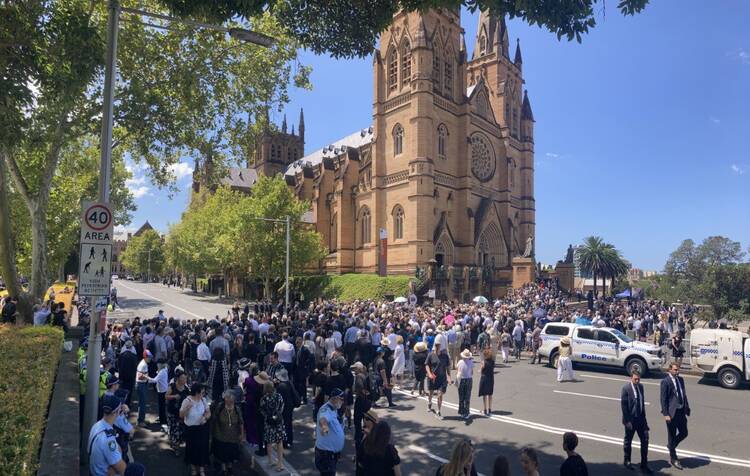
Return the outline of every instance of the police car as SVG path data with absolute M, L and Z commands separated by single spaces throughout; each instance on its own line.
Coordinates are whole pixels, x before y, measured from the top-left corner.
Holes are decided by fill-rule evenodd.
M 750 382 L 750 336 L 746 333 L 724 329 L 692 329 L 690 337 L 690 349 L 693 365 L 709 377 L 716 377 L 723 387 L 731 389 L 740 388 L 742 382 Z
M 572 350 L 571 360 L 576 363 L 581 363 L 613 367 L 622 367 L 629 374 L 636 370 L 640 375 L 644 375 L 650 370 L 660 370 L 664 362 L 661 349 L 657 346 L 634 340 L 616 329 L 607 327 L 599 328 L 593 326 L 570 323 L 563 323 L 551 322 L 546 324 L 541 334 L 542 344 L 539 350 L 539 354 L 548 359 L 551 366 L 556 367 L 559 351 L 559 340 L 565 336 L 570 337 Z

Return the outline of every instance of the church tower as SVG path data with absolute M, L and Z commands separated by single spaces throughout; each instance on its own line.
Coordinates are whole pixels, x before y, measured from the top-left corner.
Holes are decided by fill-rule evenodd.
M 288 132 L 286 115 L 284 115 L 281 127 L 277 128 L 271 124 L 266 110 L 264 128 L 256 144 L 255 152 L 252 160 L 248 162 L 248 167 L 255 169 L 258 175 L 274 176 L 278 174 L 283 174 L 289 165 L 304 155 L 304 120 L 302 110 L 300 114 L 299 134 L 295 134 L 293 124 L 290 132 Z
M 513 60 L 510 59 L 508 33 L 505 19 L 484 11 L 480 15 L 474 52 L 467 68 L 469 86 L 483 80 L 490 90 L 491 105 L 501 129 L 508 156 L 507 167 L 508 187 L 510 191 L 512 208 L 507 221 L 503 226 L 506 236 L 510 236 L 511 255 L 515 256 L 522 252 L 527 238 L 535 236 L 534 163 L 534 121 L 528 94 L 523 87 L 524 83 L 522 67 L 523 63 L 520 44 L 517 39 Z

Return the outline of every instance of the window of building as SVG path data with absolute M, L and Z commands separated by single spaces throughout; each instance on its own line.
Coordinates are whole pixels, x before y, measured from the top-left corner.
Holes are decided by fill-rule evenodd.
M 367 244 L 371 242 L 371 215 L 369 209 L 365 207 L 361 215 L 361 230 L 362 244 Z
M 438 128 L 438 157 L 444 159 L 446 158 L 447 140 L 448 133 L 447 128 L 443 123 Z
M 398 57 L 395 47 L 389 55 L 388 62 L 388 83 L 389 91 L 397 90 L 398 84 Z
M 337 215 L 338 214 L 334 213 L 331 221 L 330 240 L 330 251 L 333 252 L 337 250 Z
M 443 83 L 444 93 L 445 97 L 449 99 L 453 97 L 452 90 L 453 92 L 453 67 L 452 63 L 450 59 L 444 62 L 444 68 Z
M 505 127 L 509 127 L 510 125 L 510 98 L 506 91 L 506 94 L 504 100 L 505 105 L 504 116 Z
M 404 212 L 402 206 L 396 206 L 393 213 L 394 227 L 394 239 L 403 239 L 404 219 Z
M 393 150 L 394 156 L 400 155 L 403 150 L 403 142 L 404 132 L 403 127 L 398 123 L 393 130 Z
M 439 49 L 436 47 L 433 52 L 433 70 L 432 74 L 433 86 L 433 90 L 436 92 L 441 93 L 441 68 L 442 60 Z
M 480 55 L 482 55 L 486 53 L 486 37 L 482 34 L 479 39 L 479 49 Z
M 410 46 L 408 40 L 405 40 L 402 47 L 401 56 L 401 77 L 402 87 L 408 85 L 411 80 L 411 72 L 412 60 Z
M 287 150 L 287 162 L 291 163 L 292 162 L 296 159 L 293 149 L 289 148 Z

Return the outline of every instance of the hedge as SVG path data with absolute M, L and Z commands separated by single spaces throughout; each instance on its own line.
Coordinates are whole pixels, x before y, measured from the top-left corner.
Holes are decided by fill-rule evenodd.
M 39 327 L 21 327 L 2 325 L 0 329 L 0 348 L 4 354 L 0 362 L 0 474 L 4 476 L 17 475 L 23 476 L 35 474 L 38 467 L 38 459 L 41 441 L 45 430 L 47 412 L 61 353 L 63 334 L 61 329 L 47 326 Z
M 353 274 L 297 277 L 294 280 L 294 288 L 302 292 L 307 300 L 323 297 L 329 299 L 334 298 L 344 301 L 351 301 L 357 299 L 367 299 L 380 300 L 389 295 L 395 297 L 407 295 L 409 290 L 409 281 L 413 278 L 409 276 L 394 276 L 382 277 L 370 274 Z

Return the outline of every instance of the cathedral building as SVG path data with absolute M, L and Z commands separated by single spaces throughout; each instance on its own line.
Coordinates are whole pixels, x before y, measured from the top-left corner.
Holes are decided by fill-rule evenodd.
M 489 280 L 499 287 L 511 285 L 513 257 L 527 255 L 535 234 L 534 166 L 534 118 L 524 85 L 522 54 L 517 42 L 512 60 L 505 19 L 481 12 L 472 57 L 468 58 L 459 9 L 436 8 L 423 12 L 400 12 L 395 14 L 391 26 L 380 35 L 380 43 L 373 55 L 373 122 L 331 144 L 304 156 L 304 121 L 301 115 L 298 135 L 291 141 L 284 124 L 277 138 L 270 135 L 261 142 L 250 173 L 278 173 L 285 162 L 284 178 L 299 198 L 311 202 L 311 220 L 322 236 L 329 255 L 319 264 L 320 271 L 328 273 L 366 273 L 411 274 L 426 269 L 444 270 L 446 281 L 469 283 L 467 273 L 491 270 Z M 445 285 L 456 289 L 447 295 L 465 296 L 470 285 Z

